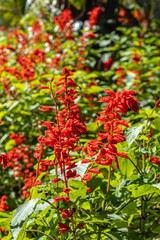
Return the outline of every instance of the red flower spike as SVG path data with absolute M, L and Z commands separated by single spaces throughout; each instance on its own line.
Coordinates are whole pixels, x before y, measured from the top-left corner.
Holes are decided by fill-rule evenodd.
M 97 7 L 93 9 L 88 13 L 90 15 L 89 19 L 90 29 L 92 29 L 94 25 L 95 26 L 96 25 L 98 17 L 100 13 L 101 9 L 100 7 Z

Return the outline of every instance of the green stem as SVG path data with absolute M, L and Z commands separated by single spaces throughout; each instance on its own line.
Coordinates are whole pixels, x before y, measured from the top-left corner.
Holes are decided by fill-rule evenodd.
M 129 156 L 128 158 L 132 164 L 133 164 L 137 171 L 141 174 L 140 170 L 138 168 Z
M 37 232 L 41 233 L 49 238 L 53 240 L 59 240 L 57 238 L 53 238 L 49 235 L 39 230 L 33 229 L 29 229 L 31 230 L 25 230 L 25 232 Z
M 40 199 L 46 202 L 51 205 L 54 209 L 57 209 L 57 207 L 56 207 L 51 203 L 47 200 L 42 198 Z
M 141 198 L 141 209 L 140 224 L 140 230 L 142 235 L 142 239 L 146 240 L 145 239 L 145 234 L 144 236 L 145 232 L 145 202 L 143 198 L 143 195 Z
M 122 206 L 120 206 L 122 207 L 115 212 L 117 214 L 119 214 L 121 210 L 127 206 L 128 204 L 132 202 L 138 198 L 140 197 L 138 197 L 133 199 L 132 199 L 127 202 Z
M 145 158 L 145 154 L 143 154 L 142 163 L 142 172 L 145 173 L 145 167 L 146 169 L 145 163 L 146 159 Z M 143 148 L 145 148 L 145 140 L 143 140 Z
M 102 210 L 106 210 L 105 209 L 106 202 L 109 194 L 110 185 L 111 175 L 111 165 L 109 165 L 108 179 L 107 188 L 106 194 L 103 206 L 102 205 Z
M 108 178 L 107 190 L 106 195 L 106 200 L 109 194 L 110 185 L 111 175 L 111 165 L 109 165 L 109 169 Z

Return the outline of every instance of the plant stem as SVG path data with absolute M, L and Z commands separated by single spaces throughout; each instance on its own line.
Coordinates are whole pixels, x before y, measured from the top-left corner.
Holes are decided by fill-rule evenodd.
M 108 178 L 107 190 L 106 195 L 106 199 L 108 197 L 110 185 L 111 175 L 111 165 L 109 165 L 109 169 Z
M 47 200 L 42 198 L 40 199 L 46 202 L 51 205 L 54 209 L 57 209 L 57 207 L 56 207 L 51 203 Z
M 37 232 L 41 233 L 49 238 L 53 240 L 59 240 L 57 238 L 53 238 L 49 235 L 44 232 L 43 232 L 39 230 L 33 229 L 29 229 L 31 230 L 25 230 L 25 232 Z
M 111 175 L 111 168 L 112 164 L 110 165 L 109 166 L 108 179 L 107 188 L 106 197 L 105 198 L 107 199 L 109 192 L 110 185 Z M 113 123 L 111 123 L 110 130 L 110 135 L 113 135 Z
M 145 167 L 146 169 L 145 163 L 146 159 L 145 158 L 145 154 L 143 154 L 142 163 L 142 172 L 145 173 Z M 143 148 L 145 148 L 145 140 L 143 140 Z
M 137 171 L 141 174 L 140 170 L 138 168 L 129 156 L 128 158 L 132 164 L 133 164 Z
M 145 234 L 144 236 L 145 232 L 145 202 L 143 198 L 143 195 L 141 198 L 141 209 L 140 224 L 140 229 L 142 236 L 143 239 L 145 240 Z

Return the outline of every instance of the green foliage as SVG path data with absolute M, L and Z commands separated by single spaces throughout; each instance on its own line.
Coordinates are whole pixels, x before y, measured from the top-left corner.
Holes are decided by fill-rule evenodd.
M 69 0 L 70 3 L 78 10 L 82 9 L 83 6 L 85 2 L 85 0 Z

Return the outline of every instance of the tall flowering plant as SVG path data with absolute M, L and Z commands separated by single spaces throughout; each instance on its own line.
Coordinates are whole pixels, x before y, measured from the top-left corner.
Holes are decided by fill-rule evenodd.
M 95 173 L 97 174 L 101 173 L 98 168 L 94 166 L 100 165 L 109 166 L 107 194 L 108 196 L 111 174 L 111 170 L 112 162 L 115 162 L 118 169 L 119 167 L 117 156 L 124 157 L 122 158 L 127 158 L 126 153 L 122 152 L 118 152 L 116 145 L 121 142 L 125 141 L 125 137 L 121 126 L 129 127 L 128 125 L 128 121 L 122 120 L 120 113 L 128 114 L 127 113 L 129 107 L 135 112 L 139 112 L 138 101 L 134 96 L 134 91 L 132 90 L 127 91 L 123 89 L 119 94 L 119 92 L 115 93 L 111 90 L 108 89 L 104 91 L 110 96 L 101 97 L 100 102 L 107 104 L 107 106 L 102 108 L 103 112 L 100 112 L 100 116 L 97 116 L 96 124 L 103 124 L 103 131 L 98 132 L 98 138 L 94 140 L 88 142 L 84 149 L 85 154 L 89 157 L 95 157 L 94 160 L 87 160 L 93 163 L 92 164 L 87 171 L 83 179 L 86 180 L 91 180 L 92 178 L 91 173 Z
M 43 121 L 42 126 L 46 127 L 45 135 L 38 138 L 40 145 L 36 146 L 36 151 L 34 154 L 38 161 L 38 166 L 35 179 L 34 186 L 37 182 L 37 180 L 40 171 L 49 165 L 54 165 L 55 171 L 55 178 L 51 182 L 51 184 L 56 183 L 57 187 L 59 181 L 63 182 L 63 195 L 59 196 L 54 196 L 54 200 L 53 202 L 57 207 L 59 216 L 61 216 L 58 223 L 59 233 L 61 234 L 69 230 L 73 232 L 74 240 L 75 238 L 75 224 L 74 224 L 72 204 L 70 200 L 70 189 L 67 182 L 71 179 L 78 177 L 76 170 L 72 170 L 76 167 L 77 158 L 72 156 L 70 152 L 81 152 L 82 148 L 79 141 L 79 135 L 87 133 L 87 128 L 83 122 L 80 118 L 78 105 L 74 102 L 77 97 L 78 92 L 76 89 L 77 85 L 71 77 L 74 74 L 66 68 L 63 67 L 61 77 L 55 85 L 55 93 L 53 90 L 52 85 L 54 78 L 50 81 L 50 87 L 42 86 L 38 89 L 49 89 L 51 92 L 55 106 L 54 108 L 49 106 L 41 106 L 41 111 L 52 111 L 55 115 L 56 122 L 47 121 Z M 42 160 L 42 152 L 44 147 L 48 146 L 54 149 L 55 156 L 55 160 Z M 68 209 L 63 208 L 59 208 L 59 202 L 66 201 L 68 205 Z M 71 223 L 71 227 L 60 221 L 69 219 Z M 63 176 L 63 180 L 59 178 L 58 173 L 58 169 Z M 57 105 L 57 101 L 59 101 L 61 105 L 61 109 L 59 109 Z

